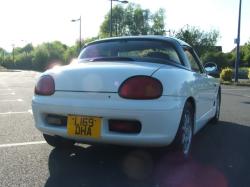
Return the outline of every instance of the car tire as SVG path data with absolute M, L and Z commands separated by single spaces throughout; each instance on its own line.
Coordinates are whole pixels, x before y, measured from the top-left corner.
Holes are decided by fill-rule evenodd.
M 193 135 L 194 119 L 194 108 L 192 104 L 192 103 L 187 101 L 185 104 L 182 114 L 180 123 L 175 139 L 173 143 L 174 149 L 180 153 L 182 157 L 186 158 L 184 159 L 188 158 L 190 153 Z
M 212 123 L 214 124 L 218 123 L 220 114 L 220 110 L 221 100 L 221 92 L 219 89 L 216 99 L 216 111 L 215 115 L 211 120 Z
M 61 137 L 56 136 L 52 136 L 45 134 L 43 134 L 43 136 L 47 143 L 52 146 L 56 148 L 69 148 L 73 147 L 73 146 L 75 142 L 71 140 L 66 139 Z

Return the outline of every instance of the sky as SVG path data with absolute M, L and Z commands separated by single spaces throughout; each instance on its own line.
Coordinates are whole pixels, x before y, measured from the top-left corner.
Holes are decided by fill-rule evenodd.
M 79 37 L 79 22 L 71 22 L 72 19 L 76 19 L 82 17 L 82 38 L 97 36 L 100 26 L 104 19 L 104 17 L 110 9 L 110 0 L 1 0 L 0 21 L 0 46 L 9 51 L 11 51 L 13 43 L 17 47 L 23 47 L 26 43 L 31 43 L 35 46 L 44 42 L 49 42 L 58 40 L 70 46 L 74 44 Z M 238 12 L 239 0 L 153 0 L 129 0 L 130 3 L 140 4 L 142 8 L 146 8 L 153 12 L 160 8 L 166 9 L 166 30 L 178 30 L 188 24 L 189 25 L 199 27 L 201 30 L 208 31 L 215 29 L 221 33 L 217 45 L 222 45 L 224 53 L 230 51 L 235 47 L 234 40 L 237 36 Z M 250 40 L 250 0 L 242 0 L 241 40 L 241 45 Z M 113 2 L 114 6 L 118 2 Z

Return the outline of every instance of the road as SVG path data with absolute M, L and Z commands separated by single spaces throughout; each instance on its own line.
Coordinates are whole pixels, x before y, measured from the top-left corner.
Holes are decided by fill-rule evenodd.
M 191 153 L 191 159 L 187 161 L 183 161 L 177 154 L 170 150 L 164 149 L 155 149 L 119 147 L 113 146 L 89 146 L 77 145 L 74 149 L 66 151 L 54 149 L 45 143 L 40 133 L 35 129 L 31 109 L 31 101 L 36 77 L 40 74 L 30 71 L 16 71 L 12 72 L 0 72 L 0 187 L 15 186 L 44 186 L 48 187 L 55 186 L 65 186 L 128 187 L 132 186 L 137 187 L 193 186 L 214 187 L 222 187 L 226 186 L 239 187 L 246 187 L 250 186 L 250 96 L 250 87 L 237 87 L 223 86 L 222 91 L 222 108 L 220 121 L 217 125 L 209 124 L 204 128 L 195 136 Z

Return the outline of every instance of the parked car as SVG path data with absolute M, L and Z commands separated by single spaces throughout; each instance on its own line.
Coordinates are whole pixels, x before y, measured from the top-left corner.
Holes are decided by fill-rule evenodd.
M 35 92 L 32 102 L 32 106 L 36 127 L 42 132 L 47 143 L 55 147 L 71 147 L 75 142 L 90 143 L 100 143 L 124 145 L 139 146 L 161 147 L 173 144 L 184 156 L 188 156 L 193 137 L 209 120 L 218 121 L 220 112 L 221 90 L 219 82 L 215 79 L 209 76 L 192 47 L 183 41 L 174 38 L 159 36 L 138 36 L 134 37 L 119 37 L 95 41 L 85 46 L 80 53 L 76 64 L 48 70 L 42 73 L 35 86 Z M 210 66 L 208 70 L 216 70 Z

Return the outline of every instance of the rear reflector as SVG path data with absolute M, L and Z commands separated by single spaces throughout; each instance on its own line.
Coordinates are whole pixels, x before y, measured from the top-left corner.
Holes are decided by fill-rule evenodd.
M 109 120 L 109 131 L 117 132 L 121 133 L 125 133 L 136 134 L 140 132 L 141 130 L 141 123 L 139 121 L 129 120 Z
M 61 126 L 66 126 L 67 124 L 67 117 L 65 116 L 56 115 L 52 114 L 48 114 L 45 119 L 46 123 L 50 125 Z

